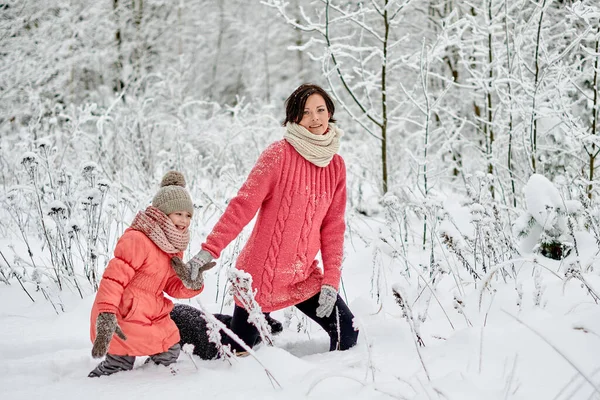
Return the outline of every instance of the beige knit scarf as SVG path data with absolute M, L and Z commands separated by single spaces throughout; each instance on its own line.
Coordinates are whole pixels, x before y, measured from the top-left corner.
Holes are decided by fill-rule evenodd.
M 188 230 L 184 233 L 178 230 L 175 225 L 167 215 L 155 207 L 150 206 L 145 210 L 139 212 L 131 223 L 131 228 L 142 232 L 148 236 L 160 249 L 169 254 L 178 253 L 186 249 L 190 239 Z
M 340 145 L 340 139 L 344 132 L 333 124 L 329 124 L 329 129 L 324 135 L 316 135 L 312 133 L 305 128 L 295 123 L 287 123 L 284 137 L 296 150 L 301 155 L 307 160 L 317 166 L 322 167 L 326 167 L 331 161 L 334 155 L 338 153 Z

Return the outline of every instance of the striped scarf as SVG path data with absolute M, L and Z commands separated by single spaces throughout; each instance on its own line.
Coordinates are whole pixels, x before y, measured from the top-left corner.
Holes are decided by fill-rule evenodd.
M 131 224 L 131 228 L 142 232 L 148 236 L 158 247 L 166 253 L 172 254 L 184 251 L 187 247 L 190 239 L 189 235 L 189 231 L 183 232 L 179 231 L 169 217 L 157 208 L 150 205 L 146 210 L 138 212 Z
M 329 124 L 329 128 L 325 134 L 321 135 L 316 135 L 312 133 L 305 128 L 295 123 L 287 123 L 284 137 L 296 150 L 301 155 L 307 160 L 317 166 L 322 167 L 326 167 L 331 161 L 334 155 L 338 153 L 340 145 L 340 139 L 344 132 L 333 124 Z

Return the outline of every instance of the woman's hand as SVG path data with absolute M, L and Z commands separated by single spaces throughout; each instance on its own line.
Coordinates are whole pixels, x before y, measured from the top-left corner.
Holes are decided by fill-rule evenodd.
M 329 285 L 322 285 L 320 295 L 318 300 L 319 306 L 316 310 L 317 317 L 322 318 L 330 316 L 337 300 L 337 292 L 335 288 Z
M 93 344 L 92 355 L 95 358 L 100 358 L 106 355 L 110 343 L 114 334 L 115 334 L 123 340 L 126 340 L 126 337 L 117 323 L 117 319 L 115 314 L 107 312 L 100 312 L 96 320 L 96 337 Z
M 192 280 L 196 279 L 198 277 L 199 273 L 207 270 L 211 268 L 205 268 L 213 259 L 212 255 L 204 250 L 199 251 L 187 264 L 190 270 L 190 276 Z

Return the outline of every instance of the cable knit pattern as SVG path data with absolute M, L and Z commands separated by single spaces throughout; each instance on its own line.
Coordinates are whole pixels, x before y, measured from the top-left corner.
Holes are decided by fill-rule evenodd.
M 265 264 L 267 266 L 271 266 L 276 264 L 279 254 L 280 246 L 283 240 L 283 232 L 288 215 L 289 217 L 292 196 L 284 196 L 282 200 L 280 212 L 277 217 L 277 222 L 273 233 L 271 237 L 271 241 Z M 261 290 L 271 293 L 273 292 L 274 268 L 264 268 L 262 272 L 261 279 L 263 283 Z M 288 179 L 284 186 L 289 183 L 290 179 Z M 244 267 L 240 267 L 240 269 L 244 269 Z
M 236 267 L 251 274 L 253 278 L 253 288 L 257 290 L 256 300 L 265 312 L 273 311 L 302 302 L 319 292 L 322 284 L 327 284 L 337 289 L 340 281 L 345 225 L 346 185 L 346 170 L 342 157 L 336 154 L 327 166 L 319 167 L 307 160 L 285 139 L 272 144 L 263 152 L 238 193 L 229 203 L 225 211 L 202 246 L 217 259 L 221 252 L 259 212 L 252 234 L 237 260 Z M 323 262 L 323 271 L 319 268 L 315 258 L 320 249 Z

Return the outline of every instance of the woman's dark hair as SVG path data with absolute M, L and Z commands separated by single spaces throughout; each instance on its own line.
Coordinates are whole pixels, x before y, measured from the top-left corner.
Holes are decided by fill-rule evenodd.
M 312 84 L 302 84 L 289 96 L 285 102 L 286 112 L 286 117 L 282 125 L 285 126 L 289 122 L 298 124 L 302 120 L 305 106 L 308 97 L 314 94 L 319 94 L 324 99 L 328 112 L 330 115 L 329 122 L 333 123 L 337 122 L 333 117 L 335 109 L 334 103 L 329 95 L 320 86 Z

